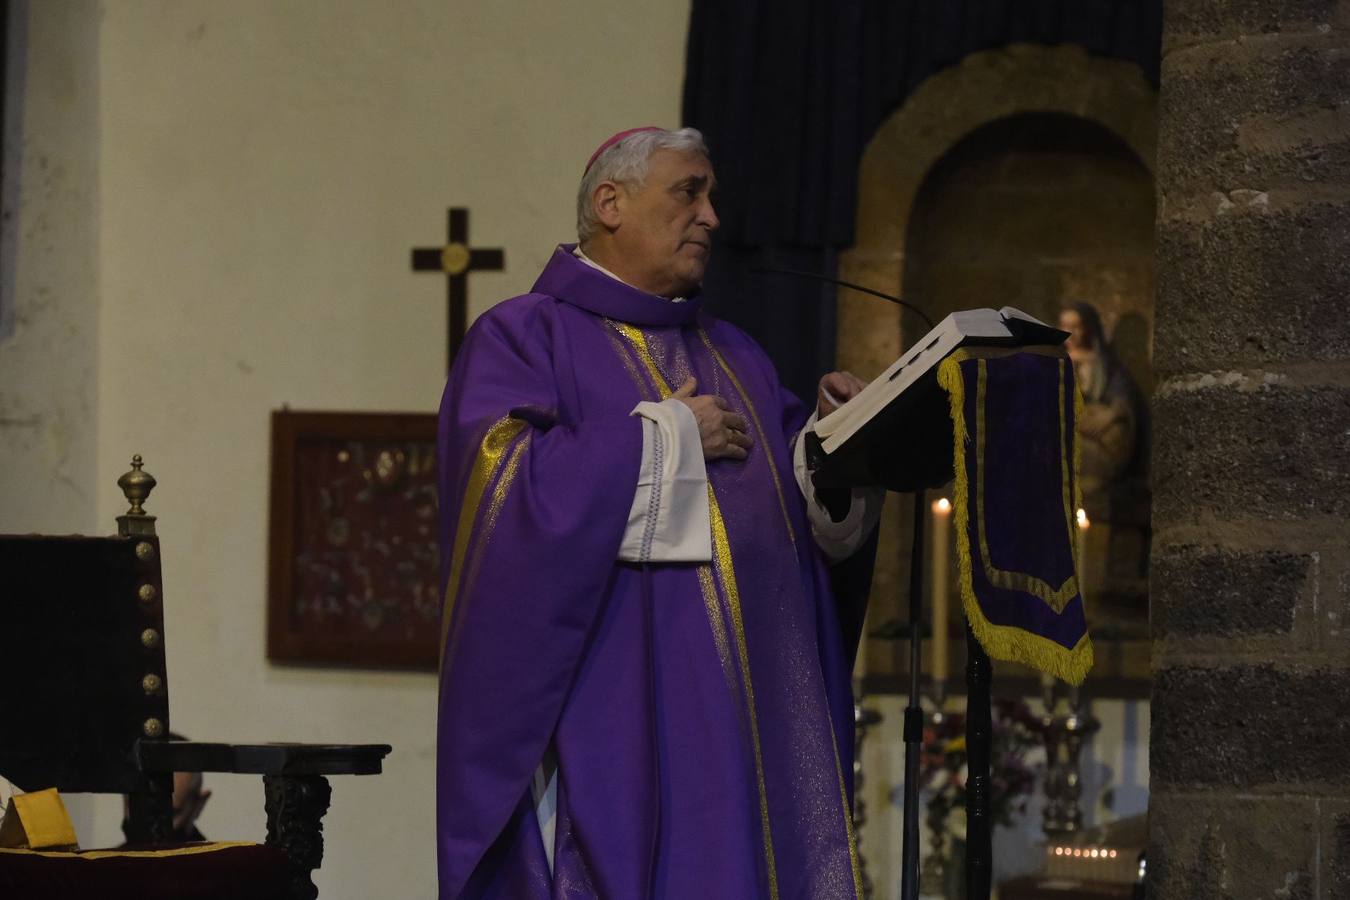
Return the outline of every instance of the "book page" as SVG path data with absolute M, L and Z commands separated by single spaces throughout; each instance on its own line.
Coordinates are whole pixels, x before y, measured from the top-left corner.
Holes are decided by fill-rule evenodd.
M 1018 319 L 1042 326 L 1053 327 L 1042 321 L 1016 308 L 1009 306 L 1004 306 L 999 311 L 1000 316 L 1005 319 Z
M 968 338 L 1005 338 L 1011 335 L 1001 313 L 992 309 L 984 308 L 954 312 L 945 318 L 851 400 L 816 423 L 815 431 L 827 453 L 836 449 L 908 387 Z

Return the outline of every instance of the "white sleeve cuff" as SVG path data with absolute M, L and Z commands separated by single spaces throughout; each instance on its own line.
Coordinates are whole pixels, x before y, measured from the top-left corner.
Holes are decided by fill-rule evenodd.
M 634 498 L 618 559 L 627 562 L 710 562 L 712 556 L 707 477 L 697 422 L 691 410 L 679 400 L 668 399 L 659 403 L 646 401 L 639 403 L 632 412 L 643 418 L 642 460 Z
M 804 434 L 817 422 L 817 413 L 813 412 L 803 429 L 796 437 L 793 453 L 793 466 L 795 479 L 806 501 L 809 522 L 814 539 L 831 563 L 839 562 L 856 552 L 877 525 L 885 497 L 885 489 L 881 487 L 860 487 L 852 489 L 850 509 L 844 519 L 836 523 L 817 498 L 815 488 L 806 462 Z

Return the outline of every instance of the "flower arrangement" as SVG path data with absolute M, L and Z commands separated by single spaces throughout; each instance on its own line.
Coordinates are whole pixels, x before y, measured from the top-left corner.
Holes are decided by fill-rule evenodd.
M 990 816 L 995 825 L 1012 826 L 1014 814 L 1023 813 L 1036 784 L 1038 767 L 1031 767 L 1025 758 L 1031 749 L 1042 747 L 1045 725 L 1020 699 L 996 698 L 992 702 Z M 965 838 L 965 785 L 967 777 L 967 755 L 964 713 L 952 712 L 931 719 L 925 728 L 921 757 L 921 788 L 928 796 L 926 821 L 935 836 L 949 832 L 957 839 Z

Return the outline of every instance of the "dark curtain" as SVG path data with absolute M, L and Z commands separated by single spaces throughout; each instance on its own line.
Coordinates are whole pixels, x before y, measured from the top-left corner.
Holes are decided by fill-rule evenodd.
M 712 311 L 750 332 L 772 356 L 786 385 L 805 398 L 814 397 L 816 379 L 833 365 L 835 336 L 834 287 L 784 276 L 753 274 L 753 267 L 793 268 L 834 275 L 838 251 L 852 243 L 856 204 L 856 176 L 863 149 L 878 126 L 926 78 L 970 53 L 1014 43 L 1077 44 L 1094 54 L 1136 62 L 1156 85 L 1161 33 L 1161 0 L 722 0 L 693 0 L 687 47 L 683 122 L 704 131 L 720 183 L 716 204 L 722 223 L 703 292 Z

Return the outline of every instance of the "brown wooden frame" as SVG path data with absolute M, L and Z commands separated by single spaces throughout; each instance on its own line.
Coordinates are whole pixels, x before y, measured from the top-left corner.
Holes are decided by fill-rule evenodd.
M 368 641 L 305 633 L 294 628 L 289 612 L 293 608 L 299 508 L 296 466 L 300 445 L 307 440 L 370 442 L 373 446 L 406 441 L 436 441 L 437 415 L 430 413 L 299 412 L 282 409 L 272 412 L 269 537 L 267 654 L 269 661 L 290 664 L 313 664 L 352 667 L 436 671 L 439 654 L 439 628 L 432 628 L 424 641 Z M 353 546 L 351 553 L 362 552 Z

